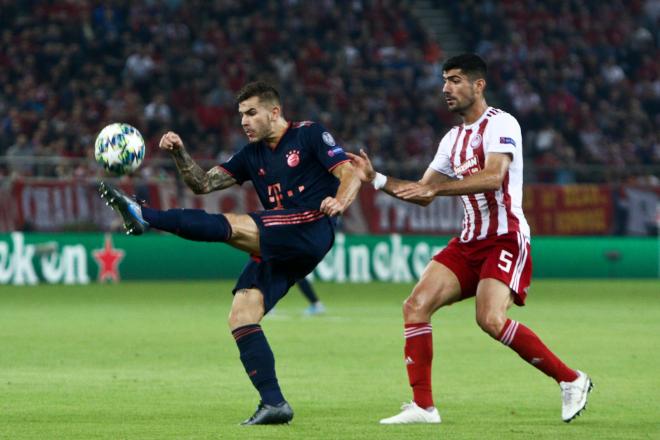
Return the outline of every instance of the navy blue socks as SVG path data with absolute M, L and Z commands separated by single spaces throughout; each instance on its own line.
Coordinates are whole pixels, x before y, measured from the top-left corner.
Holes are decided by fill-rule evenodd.
M 285 400 L 281 392 L 275 372 L 275 363 L 273 353 L 259 324 L 251 324 L 236 328 L 232 332 L 240 352 L 240 358 L 244 366 L 245 370 L 253 384 L 260 394 L 262 402 L 269 405 L 277 405 Z
M 142 217 L 148 222 L 151 227 L 176 234 L 186 239 L 195 241 L 216 242 L 227 242 L 231 237 L 232 233 L 232 229 L 226 217 L 222 214 L 210 214 L 202 210 L 196 209 L 172 209 L 163 211 L 142 207 Z
M 311 304 L 313 304 L 319 301 L 319 299 L 316 295 L 310 283 L 306 278 L 301 278 L 303 279 L 298 280 L 297 284 L 301 291 Z

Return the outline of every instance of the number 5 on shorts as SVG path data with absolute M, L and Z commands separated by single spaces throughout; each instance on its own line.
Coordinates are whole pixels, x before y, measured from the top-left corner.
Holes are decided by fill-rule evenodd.
M 512 264 L 512 260 L 513 254 L 505 250 L 502 250 L 500 254 L 498 268 L 507 273 L 510 271 Z

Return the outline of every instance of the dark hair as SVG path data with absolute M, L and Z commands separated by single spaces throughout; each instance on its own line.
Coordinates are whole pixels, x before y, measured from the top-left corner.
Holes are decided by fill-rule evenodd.
M 236 94 L 236 103 L 238 104 L 252 97 L 257 96 L 261 101 L 265 101 L 277 104 L 280 104 L 280 97 L 277 89 L 268 83 L 261 81 L 255 81 L 247 84 Z
M 465 53 L 450 58 L 443 64 L 443 71 L 446 72 L 453 69 L 460 69 L 465 74 L 472 79 L 485 79 L 487 74 L 487 66 L 484 60 L 479 56 L 473 53 Z

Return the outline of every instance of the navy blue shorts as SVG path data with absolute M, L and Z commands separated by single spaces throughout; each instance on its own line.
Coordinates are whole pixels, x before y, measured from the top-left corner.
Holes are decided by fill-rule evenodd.
M 335 219 L 331 218 L 316 210 L 302 209 L 284 209 L 249 213 L 259 228 L 261 256 L 251 258 L 244 268 L 234 288 L 233 293 L 240 289 L 257 287 L 264 296 L 265 313 L 269 311 L 288 291 L 290 287 L 313 270 L 331 248 L 334 242 Z

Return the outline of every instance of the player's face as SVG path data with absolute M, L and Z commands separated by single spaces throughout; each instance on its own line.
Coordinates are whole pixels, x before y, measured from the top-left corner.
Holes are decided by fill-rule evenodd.
M 241 117 L 241 124 L 248 138 L 249 142 L 256 142 L 267 138 L 271 136 L 273 132 L 273 124 L 277 118 L 277 114 L 273 111 L 275 106 L 266 102 L 261 102 L 258 96 L 254 96 L 239 103 L 238 110 Z
M 479 82 L 484 80 L 472 80 L 459 69 L 452 69 L 443 73 L 444 84 L 443 88 L 443 92 L 448 107 L 451 112 L 462 114 L 474 104 L 477 100 L 480 89 Z

